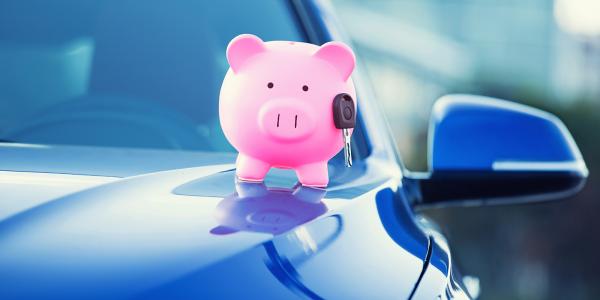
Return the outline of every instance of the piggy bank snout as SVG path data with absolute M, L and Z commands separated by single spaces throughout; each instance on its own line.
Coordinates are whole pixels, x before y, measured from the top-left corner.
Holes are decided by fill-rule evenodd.
M 314 109 L 305 103 L 300 102 L 300 100 L 290 99 L 278 99 L 268 101 L 260 108 L 259 115 L 259 125 L 263 133 L 274 139 L 284 141 L 293 141 L 300 140 L 307 137 L 314 132 L 316 125 Z

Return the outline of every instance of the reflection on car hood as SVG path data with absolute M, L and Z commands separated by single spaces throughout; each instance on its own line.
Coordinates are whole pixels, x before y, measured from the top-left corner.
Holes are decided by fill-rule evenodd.
M 0 222 L 0 277 L 5 279 L 3 289 L 15 289 L 14 293 L 32 296 L 48 294 L 60 295 L 62 289 L 77 287 L 82 289 L 92 287 L 95 280 L 100 280 L 104 286 L 113 290 L 127 291 L 132 289 L 126 286 L 132 283 L 146 288 L 157 284 L 168 278 L 175 278 L 196 269 L 257 245 L 271 238 L 270 235 L 249 233 L 223 238 L 210 234 L 210 229 L 218 225 L 211 214 L 221 199 L 190 197 L 171 194 L 172 188 L 182 183 L 206 175 L 231 168 L 228 164 L 158 173 L 118 180 L 68 195 L 18 213 Z M 37 290 L 22 290 L 22 283 L 33 283 Z M 57 276 L 47 276 L 58 271 Z
M 11 212 L 0 215 L 0 276 L 3 280 L 0 298 L 58 297 L 62 298 L 129 297 L 189 297 L 193 294 L 176 294 L 194 291 L 195 295 L 238 298 L 245 297 L 290 298 L 294 293 L 312 297 L 317 295 L 304 284 L 319 289 L 319 294 L 328 292 L 345 293 L 345 288 L 331 285 L 363 281 L 366 287 L 362 292 L 368 295 L 374 285 L 381 284 L 380 292 L 409 295 L 423 265 L 422 259 L 405 250 L 385 234 L 373 199 L 378 189 L 373 186 L 373 174 L 368 175 L 370 184 L 362 184 L 359 179 L 350 186 L 333 186 L 320 204 L 295 206 L 307 208 L 299 224 L 290 222 L 294 227 L 278 236 L 283 230 L 254 230 L 235 227 L 235 233 L 219 231 L 214 228 L 237 226 L 234 220 L 215 217 L 215 212 L 229 210 L 236 194 L 248 192 L 233 188 L 233 154 L 164 153 L 160 151 L 104 149 L 69 147 L 18 147 L 1 148 L 0 194 L 9 195 L 0 204 Z M 367 271 L 375 260 L 379 262 L 378 275 L 390 279 L 402 274 L 389 292 L 382 289 L 390 284 L 375 277 L 371 278 L 349 271 L 360 267 Z M 232 184 L 228 197 L 218 194 L 227 191 L 221 186 L 213 196 L 204 192 L 216 178 Z M 241 211 L 270 205 L 249 196 L 250 201 L 243 204 Z M 286 214 L 279 210 L 274 214 L 252 215 L 262 221 Z M 285 190 L 273 189 L 279 199 L 299 198 L 299 194 L 288 197 Z M 351 249 L 377 244 L 377 250 L 357 252 Z M 330 273 L 340 277 L 332 281 L 323 281 L 323 274 Z M 310 192 L 312 201 L 319 201 L 323 195 Z M 345 271 L 334 270 L 331 266 L 350 269 Z M 298 276 L 296 272 L 304 274 L 304 283 Z M 345 263 L 335 262 L 346 255 Z M 364 172 L 359 163 L 354 170 Z M 182 168 L 194 164 L 199 167 Z

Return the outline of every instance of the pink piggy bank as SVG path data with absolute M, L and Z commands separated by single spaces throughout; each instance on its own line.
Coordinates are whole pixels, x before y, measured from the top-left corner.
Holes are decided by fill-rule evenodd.
M 221 126 L 228 141 L 239 151 L 236 174 L 239 179 L 246 181 L 262 181 L 271 167 L 290 169 L 294 169 L 301 184 L 306 186 L 325 187 L 328 183 L 327 161 L 342 149 L 344 143 L 341 129 L 335 128 L 333 112 L 333 100 L 336 95 L 345 93 L 356 99 L 354 84 L 350 77 L 355 65 L 355 58 L 351 49 L 341 42 L 329 42 L 321 46 L 299 42 L 277 41 L 264 42 L 254 35 L 244 34 L 238 36 L 231 41 L 227 49 L 227 58 L 230 68 L 225 77 L 220 92 L 219 114 Z

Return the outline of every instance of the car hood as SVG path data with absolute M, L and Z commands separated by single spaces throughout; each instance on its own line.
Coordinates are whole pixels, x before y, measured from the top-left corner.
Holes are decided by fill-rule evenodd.
M 386 236 L 365 237 L 381 228 L 373 199 L 379 186 L 385 185 L 384 181 L 373 182 L 374 174 L 363 174 L 350 187 L 335 183 L 322 202 L 327 209 L 285 230 L 284 234 L 245 230 L 231 234 L 215 234 L 214 229 L 222 225 L 215 215 L 225 197 L 238 194 L 233 186 L 233 154 L 202 154 L 161 151 L 104 149 L 13 145 L 1 148 L 0 192 L 3 196 L 0 219 L 0 274 L 2 299 L 58 296 L 62 298 L 139 297 L 187 298 L 193 295 L 241 297 L 267 297 L 288 298 L 292 293 L 315 297 L 314 289 L 325 295 L 332 282 L 324 283 L 317 274 L 339 275 L 338 284 L 359 281 L 342 264 L 336 264 L 341 270 L 332 270 L 328 264 L 350 249 L 376 243 L 396 249 L 382 254 L 405 268 L 403 277 L 395 286 L 394 295 L 409 295 L 423 266 L 422 257 L 395 245 L 393 240 Z M 382 253 L 360 254 L 365 260 L 363 267 L 369 268 L 369 254 L 375 259 Z M 399 271 L 391 266 L 378 271 L 397 275 Z M 368 185 L 359 179 L 366 177 L 371 178 Z M 350 215 L 360 213 L 364 221 Z M 225 180 L 218 176 L 227 176 L 227 184 L 219 184 Z M 342 239 L 342 232 L 352 232 Z M 306 279 L 298 277 L 298 269 Z
M 183 151 L 174 151 L 116 148 L 106 148 L 8 143 L 0 143 L 0 195 L 4 195 L 0 204 L 0 220 L 4 219 L 20 212 L 63 196 L 123 178 L 163 171 L 184 168 L 192 166 L 202 166 L 218 164 L 231 164 L 235 159 L 235 155 L 231 153 L 214 153 Z

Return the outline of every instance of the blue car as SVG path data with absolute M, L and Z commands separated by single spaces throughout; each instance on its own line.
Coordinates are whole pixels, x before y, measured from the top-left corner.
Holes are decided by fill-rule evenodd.
M 449 246 L 437 227 L 419 213 L 429 207 L 526 203 L 566 198 L 581 189 L 587 177 L 587 169 L 575 142 L 564 125 L 551 114 L 512 102 L 472 95 L 446 95 L 436 102 L 431 116 L 428 153 L 429 171 L 425 173 L 408 172 L 404 166 L 363 72 L 353 74 L 359 100 L 357 125 L 352 138 L 353 167 L 345 167 L 342 152 L 329 162 L 330 183 L 326 190 L 301 186 L 289 170 L 271 170 L 263 184 L 235 181 L 235 152 L 223 137 L 218 118 L 218 92 L 228 66 L 224 54 L 227 43 L 240 33 L 253 33 L 265 40 L 294 40 L 320 44 L 332 40 L 346 40 L 329 6 L 317 1 L 195 1 L 5 0 L 0 2 L 0 299 L 192 299 L 465 299 L 477 297 L 475 288 L 468 289 L 457 270 Z

